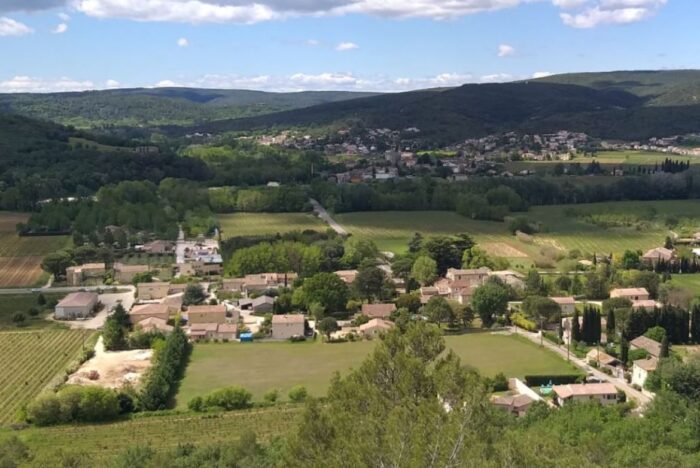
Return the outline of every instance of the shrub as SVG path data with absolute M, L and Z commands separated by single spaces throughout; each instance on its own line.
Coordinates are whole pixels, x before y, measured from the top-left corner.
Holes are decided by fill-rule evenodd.
M 30 308 L 28 312 L 31 317 L 36 317 L 40 314 L 40 310 L 38 307 L 34 306 Z
M 308 396 L 307 389 L 303 386 L 295 386 L 289 391 L 288 395 L 289 399 L 293 402 L 302 402 L 306 400 Z
M 248 407 L 252 398 L 252 394 L 247 390 L 241 387 L 233 386 L 214 391 L 204 398 L 204 407 L 219 407 L 227 410 L 242 409 Z
M 269 403 L 274 403 L 278 400 L 279 396 L 279 392 L 276 388 L 265 393 L 263 397 L 264 401 L 265 401 Z
M 197 396 L 193 398 L 188 402 L 188 408 L 193 411 L 200 412 L 204 410 L 204 401 L 202 397 L 201 396 Z
M 508 380 L 503 373 L 498 373 L 493 377 L 492 381 L 492 385 L 493 391 L 505 391 L 509 388 L 508 384 Z
M 519 327 L 529 331 L 537 331 L 537 325 L 532 321 L 525 318 L 524 314 L 520 313 L 513 313 L 510 317 L 511 323 Z
M 49 395 L 39 398 L 27 407 L 27 417 L 29 421 L 41 426 L 63 423 L 84 422 L 95 422 L 113 420 L 120 412 L 120 404 L 117 394 L 112 390 L 99 387 L 90 387 L 68 386 L 56 394 Z
M 528 386 L 537 386 L 546 385 L 550 383 L 557 385 L 569 384 L 577 382 L 582 376 L 581 374 L 572 374 L 552 375 L 548 375 L 545 374 L 541 375 L 527 375 L 523 378 Z
M 37 425 L 42 426 L 50 425 L 58 423 L 60 420 L 61 411 L 60 404 L 55 395 L 46 395 L 37 399 L 27 407 L 27 419 Z

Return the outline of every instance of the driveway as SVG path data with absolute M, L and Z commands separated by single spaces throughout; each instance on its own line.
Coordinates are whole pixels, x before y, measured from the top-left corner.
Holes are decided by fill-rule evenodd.
M 624 379 L 608 375 L 588 365 L 585 359 L 581 359 L 572 354 L 569 354 L 569 360 L 587 374 L 590 374 L 603 381 L 611 383 L 619 389 L 624 391 L 628 398 L 636 400 L 639 405 L 639 410 L 643 411 L 644 407 L 651 401 L 650 397 L 635 389 L 628 383 Z M 557 345 L 545 339 L 542 342 L 543 346 L 551 350 L 561 356 L 562 358 L 567 359 L 567 351 L 566 347 Z M 530 340 L 539 345 L 540 343 L 540 337 L 539 333 L 534 333 L 512 327 L 513 332 Z
M 103 305 L 102 309 L 93 317 L 86 320 L 64 321 L 59 322 L 65 324 L 74 329 L 89 329 L 94 330 L 102 328 L 107 318 L 118 303 L 121 303 L 128 312 L 130 310 L 135 300 L 135 292 L 136 288 L 133 286 L 120 286 L 120 289 L 126 289 L 127 291 L 116 293 L 105 293 L 99 295 L 99 300 Z M 81 288 L 52 288 L 43 291 L 50 292 L 64 292 L 63 289 L 73 289 L 77 290 Z M 96 291 L 99 287 L 90 287 L 81 289 Z M 52 315 L 47 318 L 53 320 Z
M 310 198 L 309 200 L 312 206 L 314 211 L 318 216 L 321 219 L 325 222 L 338 234 L 344 236 L 348 236 L 349 234 L 340 224 L 335 221 L 321 204 L 317 200 Z

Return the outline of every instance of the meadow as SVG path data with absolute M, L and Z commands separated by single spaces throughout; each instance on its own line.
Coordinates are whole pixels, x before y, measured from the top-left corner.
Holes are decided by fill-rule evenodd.
M 243 386 L 253 393 L 254 400 L 260 400 L 267 391 L 275 389 L 279 391 L 281 399 L 286 400 L 288 391 L 296 385 L 304 385 L 313 396 L 323 396 L 335 371 L 345 373 L 350 369 L 358 368 L 377 343 L 368 341 L 328 344 L 318 342 L 299 343 L 277 342 L 246 343 L 202 343 L 195 346 L 177 397 L 177 408 L 185 408 L 192 397 L 204 395 L 216 389 L 232 385 Z M 445 337 L 447 347 L 453 350 L 461 359 L 463 363 L 476 369 L 484 375 L 491 376 L 501 372 L 508 376 L 523 376 L 527 374 L 561 374 L 575 372 L 573 367 L 548 350 L 542 349 L 520 337 L 477 332 L 463 335 Z
M 595 159 L 600 165 L 609 170 L 621 166 L 654 166 L 661 163 L 667 158 L 672 160 L 685 162 L 689 160 L 692 165 L 700 164 L 700 158 L 696 157 L 676 155 L 659 152 L 629 150 L 627 151 L 603 151 L 596 153 L 595 157 L 579 155 L 571 161 L 535 161 L 531 160 L 521 161 L 510 161 L 505 163 L 505 167 L 512 172 L 518 172 L 524 170 L 530 170 L 551 172 L 557 164 L 562 164 L 566 165 L 573 164 L 580 164 L 584 169 Z
M 7 287 L 32 286 L 44 283 L 48 276 L 40 267 L 43 256 L 67 246 L 69 241 L 68 236 L 51 236 L 21 237 L 16 234 L 16 224 L 26 221 L 29 215 L 22 213 L 0 212 L 0 288 Z
M 682 233 L 700 231 L 700 203 L 696 200 L 678 200 L 674 201 L 633 202 L 613 202 L 593 204 L 542 206 L 533 207 L 527 212 L 519 213 L 540 226 L 540 232 L 525 241 L 511 235 L 505 222 L 484 221 L 468 219 L 453 212 L 428 211 L 400 212 L 365 212 L 337 214 L 334 218 L 352 234 L 358 237 L 373 240 L 381 249 L 399 253 L 407 250 L 407 243 L 416 231 L 428 236 L 468 233 L 492 255 L 508 258 L 512 263 L 524 263 L 527 258 L 535 259 L 543 247 L 550 246 L 563 253 L 575 249 L 583 253 L 608 253 L 620 254 L 627 250 L 644 250 L 663 245 L 664 239 L 672 233 L 666 222 L 673 217 L 677 223 L 672 229 Z
M 224 214 L 218 215 L 222 237 L 226 238 L 242 236 L 269 235 L 280 234 L 293 231 L 313 230 L 324 231 L 329 228 L 326 224 L 310 213 L 235 213 L 231 214 Z
M 53 309 L 49 307 L 51 304 L 40 306 L 36 303 L 38 294 L 22 294 L 0 295 L 0 331 L 7 330 L 32 330 L 46 328 L 65 328 L 62 324 L 46 320 L 46 316 L 52 313 Z M 67 293 L 45 293 L 44 296 L 48 304 L 53 300 L 57 301 L 64 297 Z M 13 320 L 13 316 L 18 312 L 24 313 L 25 320 L 18 325 Z M 36 307 L 40 311 L 38 315 L 33 317 L 28 313 L 31 307 Z
M 19 431 L 0 430 L 0 437 L 15 435 L 25 442 L 34 456 L 29 466 L 43 467 L 48 466 L 73 466 L 64 462 L 68 459 L 79 459 L 86 463 L 78 466 L 103 466 L 111 461 L 113 457 L 128 448 L 136 446 L 149 446 L 155 450 L 173 448 L 183 444 L 209 444 L 234 440 L 247 433 L 254 432 L 260 441 L 268 441 L 273 437 L 286 434 L 295 424 L 303 406 L 295 405 L 279 405 L 273 407 L 212 414 L 185 413 L 181 414 L 156 414 L 134 418 L 108 424 L 86 424 L 39 428 L 32 427 Z
M 0 426 L 15 422 L 22 407 L 31 401 L 59 375 L 63 372 L 70 363 L 77 358 L 82 349 L 83 340 L 90 337 L 89 331 L 63 330 L 0 332 L 0 367 L 2 374 L 0 381 Z

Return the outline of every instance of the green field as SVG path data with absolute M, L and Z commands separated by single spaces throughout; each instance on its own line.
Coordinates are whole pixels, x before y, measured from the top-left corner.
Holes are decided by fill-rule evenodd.
M 310 213 L 235 213 L 233 214 L 224 214 L 218 215 L 220 223 L 222 236 L 226 238 L 241 236 L 246 236 L 265 235 L 307 230 L 325 231 L 328 227 L 325 223 L 320 220 Z
M 0 381 L 0 426 L 15 421 L 19 410 L 26 404 L 33 400 L 52 380 L 62 373 L 71 362 L 77 358 L 82 348 L 83 340 L 89 339 L 90 333 L 76 330 L 52 330 L 42 331 L 0 332 L 0 367 L 2 374 Z
M 402 252 L 406 250 L 408 242 L 415 232 L 421 232 L 424 236 L 468 233 L 492 255 L 513 259 L 524 256 L 535 258 L 543 246 L 552 246 L 562 251 L 576 249 L 584 253 L 622 253 L 625 249 L 644 250 L 662 245 L 671 230 L 665 225 L 666 217 L 675 216 L 680 224 L 673 229 L 680 233 L 700 230 L 700 202 L 696 200 L 678 200 L 680 201 L 623 202 L 571 205 L 537 206 L 522 215 L 541 225 L 541 232 L 533 236 L 532 243 L 519 240 L 508 232 L 506 223 L 468 219 L 453 212 L 430 211 L 384 212 L 364 212 L 340 214 L 335 216 L 336 220 L 355 236 L 373 240 L 383 250 Z M 583 214 L 593 214 L 617 225 L 604 227 L 585 218 Z M 571 210 L 576 210 L 579 215 L 571 215 Z
M 55 466 L 73 466 L 60 463 L 61 459 L 77 456 L 86 458 L 87 466 L 104 466 L 117 454 L 130 447 L 148 445 L 155 449 L 173 448 L 186 443 L 201 444 L 234 441 L 245 433 L 254 432 L 260 441 L 267 441 L 272 437 L 285 434 L 295 425 L 301 407 L 294 405 L 281 405 L 274 407 L 205 415 L 194 413 L 140 417 L 110 424 L 74 425 L 40 428 L 30 428 L 20 431 L 0 430 L 0 437 L 16 435 L 27 444 L 34 457 L 30 465 L 38 467 Z
M 700 296 L 700 272 L 695 274 L 677 274 L 672 276 L 670 283 L 673 285 L 689 291 L 695 296 Z
M 269 390 L 278 389 L 282 399 L 286 399 L 289 389 L 296 385 L 304 385 L 312 395 L 321 396 L 326 392 L 330 379 L 334 372 L 345 372 L 351 368 L 357 368 L 377 343 L 368 341 L 341 344 L 272 342 L 247 344 L 233 343 L 220 343 L 196 344 L 177 398 L 177 407 L 184 408 L 192 397 L 204 395 L 216 389 L 232 385 L 240 385 L 251 391 L 257 401 Z M 465 335 L 445 337 L 447 346 L 455 351 L 463 363 L 479 370 L 482 374 L 490 376 L 502 371 L 508 376 L 522 376 L 528 374 L 557 374 L 570 373 L 576 369 L 549 351 L 544 350 L 520 337 L 482 333 L 470 333 Z
M 40 306 L 36 303 L 38 294 L 12 294 L 10 295 L 0 295 L 0 331 L 11 330 L 31 330 L 45 328 L 64 328 L 63 325 L 44 319 L 48 315 L 54 311 L 48 305 Z M 51 294 L 43 294 L 48 303 L 52 299 L 57 301 L 64 297 L 66 293 L 55 293 Z M 18 325 L 12 319 L 16 312 L 22 312 L 26 320 Z M 36 307 L 40 309 L 40 314 L 33 318 L 28 312 L 31 307 Z

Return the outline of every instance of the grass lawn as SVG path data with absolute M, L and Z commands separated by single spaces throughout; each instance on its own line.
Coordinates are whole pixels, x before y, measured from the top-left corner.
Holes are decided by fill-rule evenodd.
M 685 289 L 693 293 L 693 295 L 700 295 L 700 272 L 695 274 L 677 274 L 672 276 L 671 280 L 671 284 L 680 288 Z
M 543 246 L 553 246 L 561 250 L 577 249 L 584 253 L 622 253 L 626 250 L 645 250 L 662 245 L 666 236 L 671 233 L 664 223 L 667 216 L 676 216 L 682 225 L 674 229 L 678 232 L 686 230 L 693 233 L 700 224 L 700 203 L 696 200 L 673 201 L 633 202 L 613 202 L 592 204 L 537 206 L 522 215 L 542 226 L 541 232 L 533 236 L 533 242 L 529 243 L 518 240 L 508 232 L 506 223 L 474 220 L 447 211 L 365 212 L 337 214 L 334 218 L 351 233 L 356 236 L 373 240 L 383 250 L 402 252 L 406 250 L 408 242 L 416 231 L 426 236 L 468 233 L 492 255 L 508 258 L 512 264 L 523 263 L 537 256 Z M 601 215 L 614 220 L 636 215 L 643 224 L 638 223 L 620 227 L 605 227 L 588 221 L 582 216 L 566 216 L 570 210 Z
M 302 343 L 274 342 L 245 344 L 235 343 L 217 343 L 195 344 L 191 359 L 177 397 L 177 407 L 184 408 L 192 397 L 204 395 L 216 389 L 233 385 L 243 386 L 252 392 L 256 400 L 261 399 L 265 392 L 274 389 L 279 390 L 281 399 L 286 399 L 288 391 L 295 385 L 304 385 L 312 395 L 321 396 L 326 392 L 331 377 L 335 371 L 345 372 L 352 368 L 357 368 L 377 343 L 370 341 L 336 344 L 324 344 L 319 341 Z M 503 371 L 508 376 L 523 376 L 527 374 L 559 374 L 570 373 L 576 369 L 549 351 L 544 350 L 520 337 L 479 333 L 471 333 L 463 335 L 446 337 L 447 346 L 455 351 L 465 364 L 472 366 L 489 377 Z
M 10 330 L 14 331 L 21 330 L 31 330 L 47 328 L 66 328 L 63 325 L 50 321 L 45 320 L 45 317 L 54 311 L 46 305 L 42 307 L 37 305 L 37 298 L 38 294 L 13 294 L 11 295 L 0 295 L 0 329 L 5 331 Z M 23 312 L 25 316 L 26 320 L 19 326 L 13 322 L 12 318 L 16 312 Z M 65 293 L 55 293 L 51 294 L 43 294 L 48 303 L 53 299 L 58 301 L 66 295 Z M 40 314 L 35 317 L 30 316 L 28 312 L 30 308 L 36 306 L 41 310 Z
M 222 214 L 218 215 L 221 227 L 221 233 L 224 238 L 243 236 L 265 235 L 307 230 L 325 231 L 329 227 L 311 213 L 235 213 L 233 214 Z

